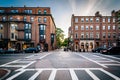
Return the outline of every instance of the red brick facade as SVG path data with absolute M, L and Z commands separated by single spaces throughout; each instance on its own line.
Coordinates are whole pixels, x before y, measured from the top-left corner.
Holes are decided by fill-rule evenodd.
M 117 41 L 118 35 L 120 29 L 118 29 L 118 24 L 116 22 L 117 19 L 115 15 L 115 14 L 114 10 L 111 14 L 111 16 L 103 16 L 98 12 L 94 15 L 96 16 L 76 16 L 72 15 L 71 24 L 71 35 L 69 34 L 71 36 L 69 36 L 72 40 L 72 46 L 75 51 L 78 51 L 80 49 L 84 50 L 83 49 L 91 51 L 93 49 L 97 47 L 108 47 L 115 46 L 117 45 Z
M 56 26 L 54 21 L 49 7 L 29 7 L 23 6 L 25 7 L 0 7 L 0 27 L 2 27 L 2 29 L 0 29 L 0 42 L 1 48 L 16 48 L 21 50 L 26 48 L 29 47 L 38 47 L 36 46 L 41 45 L 44 49 L 44 44 L 48 44 L 48 50 L 51 50 L 55 48 L 56 46 L 56 41 L 55 32 Z

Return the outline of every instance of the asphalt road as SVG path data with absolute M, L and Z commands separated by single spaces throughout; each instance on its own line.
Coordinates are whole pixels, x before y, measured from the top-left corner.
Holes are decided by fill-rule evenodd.
M 0 68 L 8 69 L 10 71 L 9 74 L 2 80 L 120 80 L 120 55 L 104 55 L 99 53 L 95 53 L 87 52 L 86 53 L 80 52 L 65 52 L 62 50 L 57 50 L 55 51 L 45 52 L 33 54 L 28 54 L 30 53 L 24 54 L 1 54 L 0 57 Z

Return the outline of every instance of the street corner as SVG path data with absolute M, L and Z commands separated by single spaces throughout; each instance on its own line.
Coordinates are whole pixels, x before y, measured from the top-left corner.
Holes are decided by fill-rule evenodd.
M 0 80 L 1 80 L 7 76 L 9 75 L 10 71 L 10 70 L 4 68 L 0 68 Z

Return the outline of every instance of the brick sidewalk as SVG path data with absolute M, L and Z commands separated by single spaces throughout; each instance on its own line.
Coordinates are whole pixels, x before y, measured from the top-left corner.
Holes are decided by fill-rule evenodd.
M 0 69 L 0 79 L 1 79 L 7 75 L 8 71 L 5 69 Z

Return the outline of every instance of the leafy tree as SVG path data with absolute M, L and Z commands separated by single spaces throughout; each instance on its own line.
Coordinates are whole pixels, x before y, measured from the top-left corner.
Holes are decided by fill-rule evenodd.
M 60 28 L 56 28 L 56 35 L 57 47 L 61 47 L 62 45 L 62 43 L 64 39 L 64 33 L 63 35 L 64 31 Z
M 68 45 L 68 38 L 64 39 L 64 42 L 62 43 L 62 47 L 63 46 L 67 47 Z

